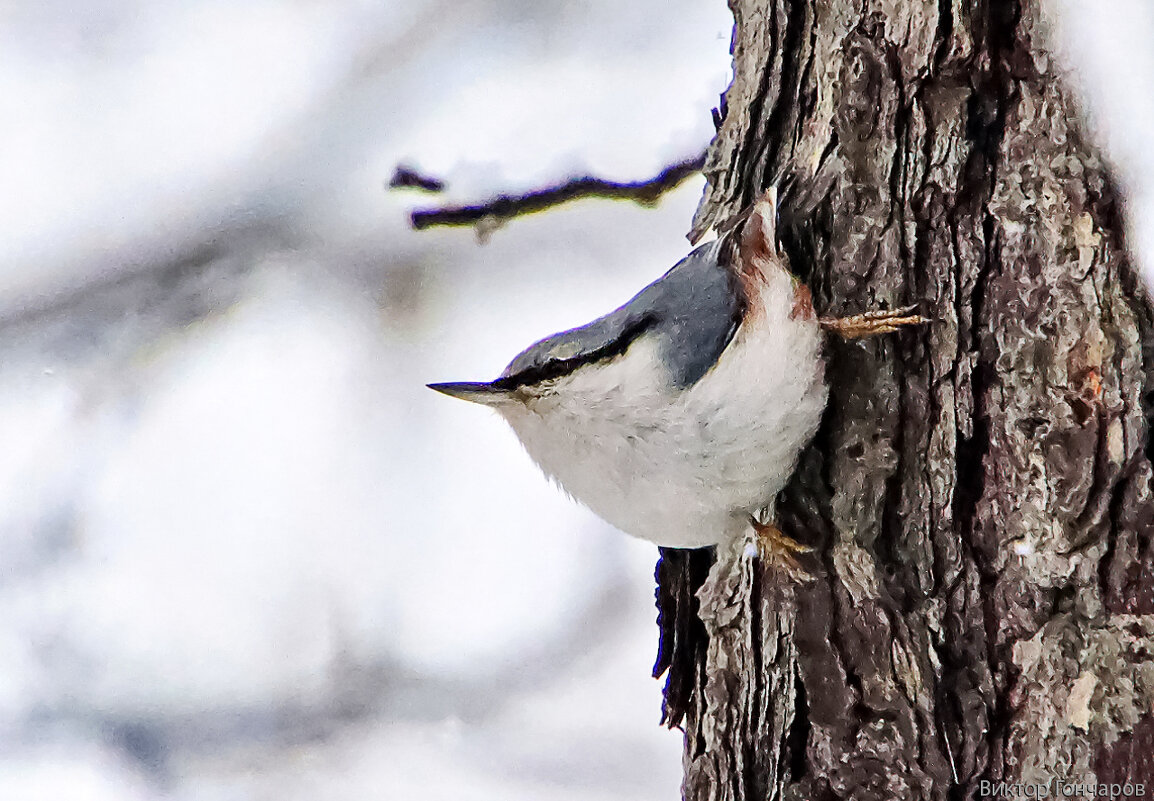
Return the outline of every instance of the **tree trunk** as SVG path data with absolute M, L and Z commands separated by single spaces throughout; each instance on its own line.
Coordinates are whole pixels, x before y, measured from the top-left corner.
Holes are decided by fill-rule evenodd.
M 771 184 L 780 187 L 779 232 L 794 270 L 811 285 L 819 313 L 839 315 L 914 304 L 935 321 L 920 331 L 827 347 L 831 400 L 820 431 L 776 505 L 784 533 L 818 548 L 806 564 L 817 580 L 800 586 L 735 554 L 664 550 L 658 569 L 667 722 L 685 728 L 684 795 L 686 799 L 961 799 L 996 794 L 1025 798 L 1038 783 L 1056 797 L 1091 797 L 1093 790 L 1067 784 L 1140 783 L 1154 797 L 1154 507 L 1146 399 L 1152 385 L 1151 310 L 1126 254 L 1116 191 L 1048 54 L 1038 0 L 730 0 L 735 16 L 734 77 L 705 169 L 709 184 L 694 223 L 694 236 L 738 213 Z

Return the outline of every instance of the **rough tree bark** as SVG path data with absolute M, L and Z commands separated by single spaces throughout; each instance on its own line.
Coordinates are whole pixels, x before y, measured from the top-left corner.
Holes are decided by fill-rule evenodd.
M 694 236 L 734 215 L 773 183 L 780 187 L 783 243 L 823 314 L 844 314 L 914 304 L 937 321 L 920 332 L 829 347 L 831 399 L 822 427 L 777 507 L 785 533 L 819 548 L 808 564 L 818 580 L 799 587 L 731 553 L 664 551 L 658 571 L 667 721 L 685 728 L 684 794 L 687 799 L 953 799 L 978 797 L 994 783 L 1052 784 L 1131 781 L 1154 795 L 1154 507 L 1147 396 L 1152 386 L 1151 310 L 1126 254 L 1116 191 L 1048 54 L 1039 0 L 735 0 L 734 73 L 705 169 L 709 184 L 694 224 Z

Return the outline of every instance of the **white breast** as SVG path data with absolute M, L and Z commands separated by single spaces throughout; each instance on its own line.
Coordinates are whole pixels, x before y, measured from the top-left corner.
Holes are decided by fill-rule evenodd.
M 816 319 L 790 318 L 795 298 L 790 277 L 783 271 L 775 269 L 751 304 L 755 306 L 713 368 L 688 390 L 673 389 L 660 366 L 655 338 L 642 336 L 619 359 L 579 371 L 557 382 L 554 392 L 525 404 L 500 409 L 540 468 L 572 496 L 623 531 L 667 547 L 698 547 L 728 540 L 746 529 L 749 514 L 771 502 L 794 470 L 798 454 L 817 429 L 827 396 L 820 350 L 822 335 Z

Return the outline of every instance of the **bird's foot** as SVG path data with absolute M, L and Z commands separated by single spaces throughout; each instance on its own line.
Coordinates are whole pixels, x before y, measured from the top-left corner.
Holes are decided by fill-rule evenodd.
M 750 520 L 755 533 L 758 553 L 763 563 L 774 566 L 799 583 L 812 581 L 814 577 L 802 567 L 795 554 L 813 552 L 813 548 L 799 543 L 786 535 L 773 523 L 761 523 L 751 516 Z
M 915 306 L 895 310 L 870 312 L 839 318 L 820 318 L 820 324 L 825 330 L 833 332 L 846 339 L 864 338 L 898 331 L 902 326 L 925 324 L 929 319 L 915 313 Z

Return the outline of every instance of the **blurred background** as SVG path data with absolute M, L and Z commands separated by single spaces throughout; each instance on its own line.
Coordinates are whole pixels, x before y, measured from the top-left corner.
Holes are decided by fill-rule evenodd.
M 679 259 L 703 180 L 692 178 L 655 208 L 588 200 L 511 222 L 481 246 L 472 230 L 408 230 L 410 209 L 538 188 L 580 173 L 637 181 L 701 150 L 712 136 L 711 110 L 728 83 L 731 18 L 723 0 L 591 0 L 562 4 L 515 0 L 327 0 L 54 0 L 0 3 L 0 650 L 0 800 L 233 801 L 378 798 L 574 801 L 677 798 L 681 737 L 658 727 L 661 685 L 648 677 L 656 651 L 652 573 L 657 550 L 612 530 L 548 485 L 495 415 L 425 390 L 427 381 L 492 379 L 525 344 L 613 309 Z M 1154 152 L 1145 145 L 1154 119 L 1154 11 L 1145 0 L 1066 0 L 1057 6 L 1064 53 L 1126 191 L 1133 241 L 1150 253 Z M 441 197 L 385 189 L 398 162 L 447 181 Z

